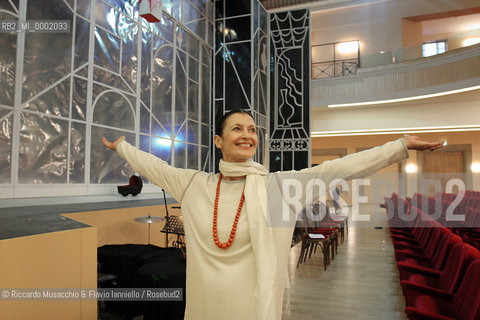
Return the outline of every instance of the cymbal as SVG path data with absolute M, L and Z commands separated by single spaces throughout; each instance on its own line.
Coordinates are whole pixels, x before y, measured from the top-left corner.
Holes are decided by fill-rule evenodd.
M 150 216 L 139 217 L 134 219 L 136 222 L 145 223 L 153 223 L 162 221 L 166 218 L 158 216 L 152 216 L 148 215 Z

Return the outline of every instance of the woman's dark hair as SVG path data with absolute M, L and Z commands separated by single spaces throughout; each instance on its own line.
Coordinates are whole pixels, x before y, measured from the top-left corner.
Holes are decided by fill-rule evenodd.
M 254 119 L 251 113 L 242 109 L 234 109 L 227 112 L 220 117 L 218 118 L 215 129 L 215 135 L 223 136 L 222 135 L 223 131 L 227 118 L 234 114 L 238 113 L 245 114 L 249 115 L 252 119 Z

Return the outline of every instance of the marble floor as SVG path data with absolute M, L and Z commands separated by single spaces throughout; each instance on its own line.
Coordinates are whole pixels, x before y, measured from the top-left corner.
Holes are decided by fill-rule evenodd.
M 323 268 L 323 261 L 322 254 L 318 252 L 305 262 L 296 268 L 300 247 L 300 243 L 292 248 L 290 255 L 290 315 L 285 314 L 283 319 L 327 319 L 344 320 L 359 319 L 366 320 L 407 319 L 404 313 L 405 305 L 399 282 L 399 277 L 395 262 L 393 248 L 386 222 L 376 216 L 370 223 L 356 223 L 350 220 L 349 234 L 344 243 L 338 246 L 338 253 L 325 272 Z M 364 214 L 370 210 L 372 215 L 379 215 L 378 210 L 371 205 L 364 205 L 361 210 Z

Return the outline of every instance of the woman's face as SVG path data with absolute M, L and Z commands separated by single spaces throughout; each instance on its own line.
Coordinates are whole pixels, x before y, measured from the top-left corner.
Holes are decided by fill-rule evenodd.
M 244 162 L 254 157 L 258 142 L 256 127 L 253 119 L 248 114 L 238 113 L 234 113 L 225 120 L 223 129 L 222 136 L 215 135 L 214 140 L 216 145 L 221 151 L 223 160 L 229 162 Z

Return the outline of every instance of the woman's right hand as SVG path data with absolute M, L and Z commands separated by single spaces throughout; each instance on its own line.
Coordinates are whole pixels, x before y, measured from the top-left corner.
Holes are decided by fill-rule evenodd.
M 424 151 L 428 150 L 433 151 L 440 148 L 444 146 L 445 140 L 443 139 L 440 140 L 435 142 L 424 141 L 419 138 L 419 137 L 406 134 L 403 137 L 406 144 L 407 148 L 411 150 Z
M 120 136 L 116 141 L 112 142 L 108 141 L 105 137 L 102 137 L 103 144 L 108 148 L 114 151 L 116 151 L 117 144 L 121 141 L 125 140 L 125 138 L 124 136 Z

